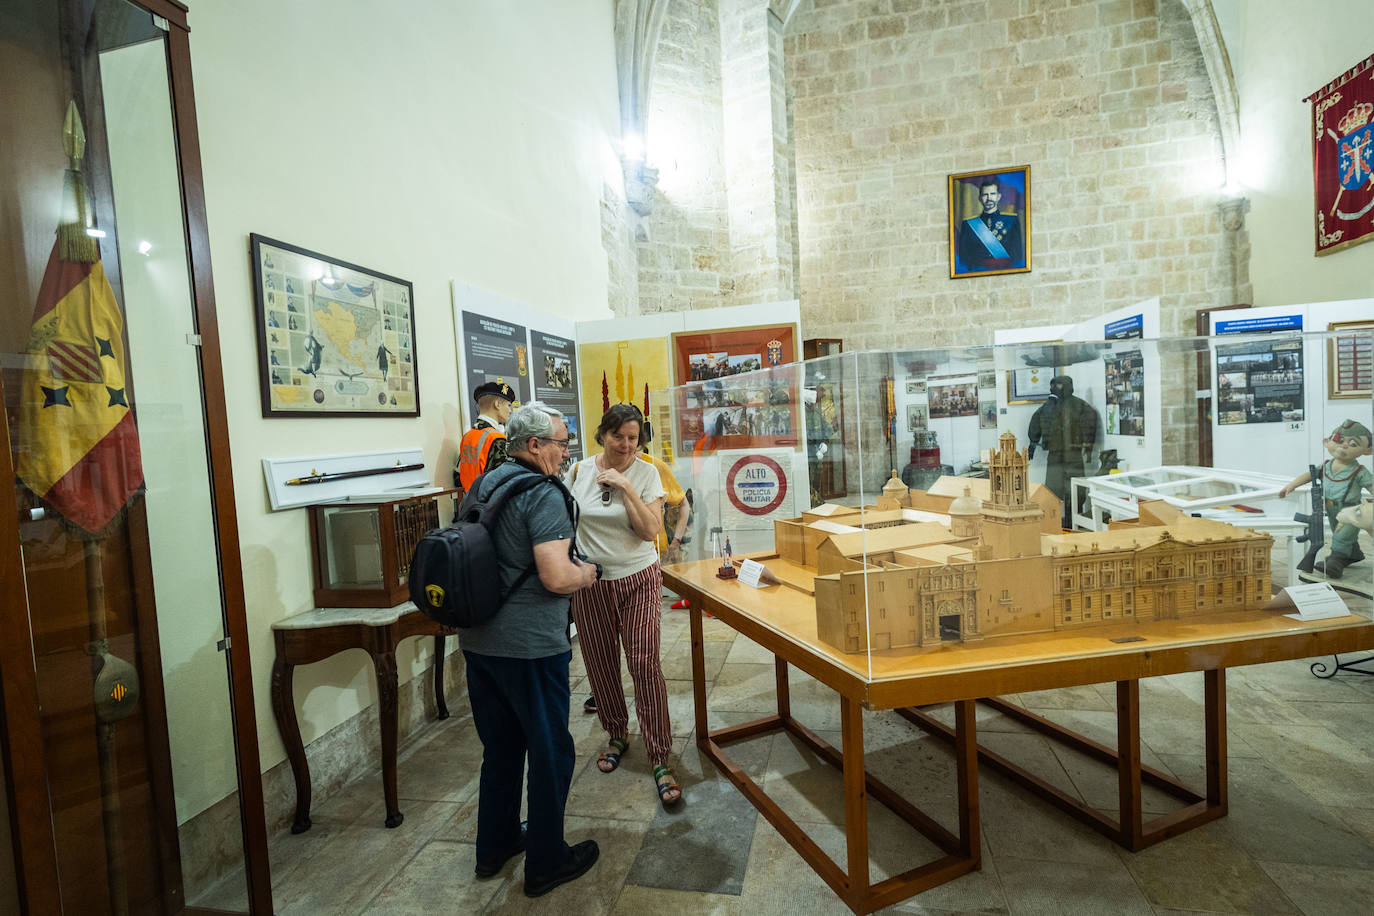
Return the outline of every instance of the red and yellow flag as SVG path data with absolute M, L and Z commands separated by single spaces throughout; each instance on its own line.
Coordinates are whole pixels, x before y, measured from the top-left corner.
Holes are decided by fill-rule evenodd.
M 101 262 L 86 263 L 63 260 L 55 243 L 40 289 L 27 348 L 27 367 L 23 377 L 16 472 L 23 483 L 70 523 L 90 532 L 99 534 L 142 486 L 141 453 L 126 386 L 121 313 Z

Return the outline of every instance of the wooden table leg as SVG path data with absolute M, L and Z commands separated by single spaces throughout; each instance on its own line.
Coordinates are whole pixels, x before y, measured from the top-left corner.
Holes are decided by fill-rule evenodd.
M 1139 688 L 1139 680 L 1117 681 L 1118 751 L 1118 781 L 1120 842 L 1133 851 L 1143 848 L 1142 793 Z
M 438 633 L 435 637 L 434 685 L 437 714 L 437 719 L 442 720 L 449 718 L 449 712 L 446 703 L 444 683 L 446 636 Z
M 790 692 L 787 663 L 781 656 L 775 656 L 775 675 L 778 715 L 783 719 L 791 718 L 790 705 Z
M 972 859 L 975 868 L 981 868 L 981 831 L 979 810 L 978 749 L 976 731 L 976 700 L 960 700 L 955 703 L 955 745 L 959 830 L 959 848 L 962 855 Z
M 1227 776 L 1227 707 L 1225 677 L 1225 669 L 1213 669 L 1204 672 L 1205 686 L 1205 708 L 1207 801 L 1209 805 L 1218 808 L 1223 816 L 1228 812 Z
M 399 809 L 397 785 L 397 746 L 398 732 L 397 717 L 398 695 L 398 679 L 394 647 L 387 643 L 373 648 L 373 657 L 378 687 L 384 797 L 387 811 L 385 826 L 393 829 L 403 822 L 404 816 Z
M 270 689 L 273 711 L 292 772 L 297 797 L 295 814 L 291 829 L 292 834 L 299 834 L 309 830 L 312 825 L 309 815 L 311 803 L 310 773 L 299 729 L 292 690 L 294 666 L 283 660 L 279 644 L 278 654 L 273 664 Z
M 863 740 L 863 710 L 859 702 L 841 695 L 842 756 L 845 809 L 845 831 L 847 843 L 847 882 L 850 896 L 847 902 L 857 912 L 866 912 L 865 904 L 870 892 L 865 758 Z
M 689 624 L 691 640 L 692 671 L 696 740 L 698 747 L 704 747 L 709 738 L 706 698 L 704 655 L 704 644 L 701 600 L 693 600 L 689 608 Z

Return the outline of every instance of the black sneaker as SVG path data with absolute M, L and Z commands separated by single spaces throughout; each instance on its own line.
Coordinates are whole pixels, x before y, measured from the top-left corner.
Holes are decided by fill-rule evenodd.
M 593 866 L 599 857 L 599 848 L 595 840 L 587 840 L 572 846 L 570 857 L 563 867 L 549 875 L 541 877 L 532 877 L 527 874 L 524 884 L 524 895 L 532 898 L 541 896 L 561 885 L 579 878 Z
M 595 695 L 590 695 L 583 705 L 584 714 L 591 714 L 597 712 L 597 705 Z
M 494 877 L 501 870 L 510 859 L 524 851 L 526 847 L 527 822 L 522 822 L 517 840 L 508 850 L 505 854 L 494 860 L 487 862 L 477 861 L 474 871 L 476 877 L 483 879 Z

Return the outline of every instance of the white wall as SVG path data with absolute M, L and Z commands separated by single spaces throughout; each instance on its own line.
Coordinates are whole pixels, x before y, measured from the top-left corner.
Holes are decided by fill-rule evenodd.
M 1231 177 L 1253 204 L 1247 222 L 1251 244 L 1250 272 L 1256 306 L 1359 298 L 1370 294 L 1374 272 L 1374 241 L 1320 257 L 1314 256 L 1311 106 L 1302 99 L 1374 52 L 1368 0 L 1325 0 L 1311 5 L 1287 0 L 1214 0 L 1236 81 L 1239 103 L 1241 150 L 1228 152 Z
M 191 0 L 192 57 L 230 427 L 263 769 L 285 757 L 268 701 L 272 621 L 312 607 L 307 524 L 303 510 L 269 514 L 260 461 L 263 456 L 306 455 L 421 445 L 436 482 L 446 483 L 462 422 L 449 283 L 455 279 L 572 319 L 605 315 L 608 259 L 601 243 L 600 189 L 622 182 L 614 151 L 619 129 L 611 2 L 590 0 L 529 5 L 497 0 L 413 3 L 402 7 L 352 0 L 234 1 Z M 416 419 L 264 420 L 260 414 L 247 235 L 255 231 L 414 282 L 422 417 Z M 308 742 L 376 700 L 371 667 L 359 652 L 296 670 L 296 695 L 303 738 Z M 398 657 L 402 681 L 413 677 L 431 651 L 429 641 L 410 641 Z

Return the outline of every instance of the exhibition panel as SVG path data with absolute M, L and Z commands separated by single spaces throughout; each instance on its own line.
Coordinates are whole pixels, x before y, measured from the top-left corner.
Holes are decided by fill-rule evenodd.
M 785 366 L 692 352 L 692 382 L 652 394 L 654 409 L 671 406 L 670 464 L 693 500 L 691 549 L 679 575 L 729 581 L 731 600 L 758 624 L 867 682 L 1041 660 L 1081 659 L 1366 625 L 1371 618 L 1368 508 L 1371 400 L 1357 377 L 1369 374 L 1369 330 L 1310 333 L 1286 328 L 1205 338 L 1038 342 L 985 347 L 845 353 Z M 1246 434 L 1251 461 L 1213 468 L 1200 458 L 1198 402 L 1215 398 L 1215 419 Z M 1284 474 L 1266 472 L 1282 439 Z M 1191 383 L 1202 370 L 1211 381 L 1207 391 Z

